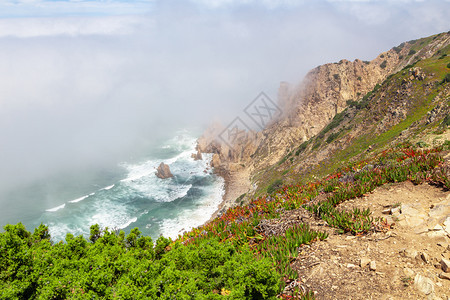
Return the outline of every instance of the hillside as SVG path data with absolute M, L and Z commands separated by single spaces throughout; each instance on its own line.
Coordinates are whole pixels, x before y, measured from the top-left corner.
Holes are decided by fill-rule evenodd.
M 371 62 L 347 61 L 316 67 L 299 86 L 281 85 L 279 103 L 285 113 L 261 132 L 248 132 L 231 147 L 214 140 L 214 129 L 199 140 L 199 151 L 215 153 L 212 164 L 229 182 L 228 188 L 238 185 L 245 193 L 228 201 L 211 221 L 180 236 L 175 242 L 160 236 L 154 244 L 150 237 L 142 236 L 137 228 L 127 235 L 92 225 L 90 240 L 68 234 L 65 242 L 53 243 L 44 224 L 29 233 L 22 224 L 6 226 L 0 236 L 0 299 L 219 299 L 223 298 L 238 299 L 399 299 L 412 298 L 447 299 L 450 286 L 450 140 L 449 129 L 450 33 L 443 33 L 429 37 L 404 43 L 380 55 Z
M 315 176 L 323 176 L 354 158 L 378 150 L 395 141 L 406 140 L 428 132 L 437 126 L 449 112 L 448 101 L 448 86 L 439 84 L 448 73 L 450 33 L 443 33 L 433 36 L 403 43 L 380 55 L 370 62 L 357 60 L 350 62 L 345 60 L 335 63 L 320 66 L 310 71 L 298 86 L 290 88 L 285 82 L 280 87 L 278 103 L 285 113 L 260 133 L 249 132 L 245 138 L 238 141 L 231 148 L 216 139 L 217 132 L 214 128 L 198 141 L 200 151 L 217 153 L 218 162 L 215 167 L 220 169 L 222 174 L 233 177 L 243 173 L 249 174 L 242 182 L 239 195 L 245 192 L 247 200 L 266 192 L 269 185 L 276 183 L 282 178 L 284 183 L 297 182 L 299 177 L 308 181 Z M 426 116 L 429 111 L 430 119 Z

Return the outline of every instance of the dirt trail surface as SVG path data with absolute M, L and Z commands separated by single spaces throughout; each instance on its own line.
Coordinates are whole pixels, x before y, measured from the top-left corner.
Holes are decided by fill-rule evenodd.
M 450 299 L 450 192 L 425 184 L 415 186 L 409 182 L 382 186 L 365 197 L 350 200 L 339 206 L 346 209 L 361 208 L 370 208 L 374 217 L 385 217 L 391 228 L 364 236 L 341 235 L 333 233 L 324 241 L 316 242 L 309 246 L 303 246 L 294 264 L 301 278 L 297 283 L 301 288 L 316 291 L 316 299 L 441 299 L 446 300 Z

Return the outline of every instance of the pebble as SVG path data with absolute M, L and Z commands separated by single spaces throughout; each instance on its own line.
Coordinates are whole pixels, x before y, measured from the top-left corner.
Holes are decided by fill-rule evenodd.
M 375 271 L 376 269 L 376 262 L 374 261 L 370 261 L 369 266 L 369 268 L 371 271 Z

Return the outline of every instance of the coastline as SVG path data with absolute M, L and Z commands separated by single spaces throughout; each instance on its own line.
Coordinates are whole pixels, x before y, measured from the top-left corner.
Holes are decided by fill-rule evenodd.
M 217 209 L 206 223 L 206 224 L 210 222 L 231 207 L 236 206 L 236 199 L 244 193 L 248 193 L 251 189 L 250 174 L 250 170 L 247 168 L 241 168 L 238 170 L 230 171 L 226 171 L 222 168 L 215 168 L 214 172 L 219 176 L 224 179 L 224 194 L 222 200 Z

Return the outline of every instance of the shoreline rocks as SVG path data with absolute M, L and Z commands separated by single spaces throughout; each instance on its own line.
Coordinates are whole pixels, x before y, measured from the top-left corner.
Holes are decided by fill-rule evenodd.
M 171 173 L 170 168 L 168 165 L 162 162 L 161 163 L 157 169 L 156 175 L 158 178 L 165 179 L 173 177 L 174 175 Z

